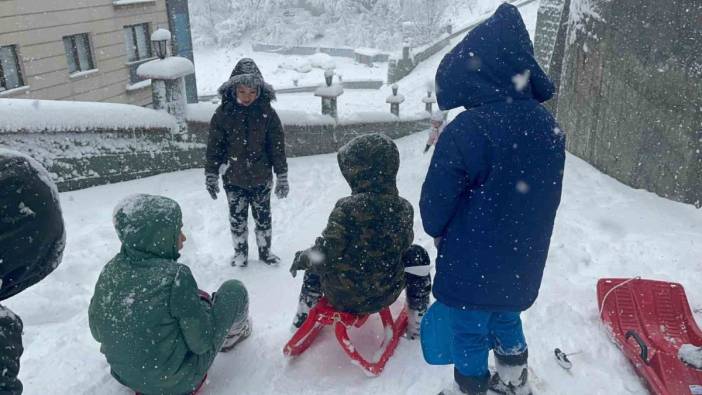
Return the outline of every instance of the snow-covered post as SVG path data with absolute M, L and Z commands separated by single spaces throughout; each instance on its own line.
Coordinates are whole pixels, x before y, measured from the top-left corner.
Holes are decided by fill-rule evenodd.
M 431 90 L 427 90 L 427 96 L 422 98 L 422 102 L 426 103 L 425 104 L 425 111 L 427 111 L 430 115 L 432 112 L 432 107 L 435 102 L 436 104 L 436 98 L 432 95 L 432 91 Z
M 151 39 L 160 59 L 154 60 L 140 65 L 137 70 L 137 75 L 144 79 L 151 79 L 152 85 L 152 104 L 154 109 L 166 111 L 175 117 L 178 127 L 177 133 L 181 134 L 187 132 L 187 125 L 185 117 L 186 103 L 187 105 L 184 77 L 194 73 L 194 64 L 188 59 L 177 56 L 168 57 L 167 48 L 171 35 L 169 31 L 164 29 L 158 29 L 152 34 Z
M 331 116 L 336 119 L 338 119 L 337 103 L 337 97 L 343 94 L 343 84 L 333 84 L 333 78 L 334 74 L 333 70 L 326 70 L 324 74 L 325 78 L 325 84 L 316 89 L 314 95 L 322 98 L 322 114 Z
M 393 83 L 392 88 L 392 95 L 388 96 L 385 102 L 390 104 L 390 109 L 392 114 L 399 117 L 400 104 L 405 101 L 405 97 L 398 93 L 398 85 Z

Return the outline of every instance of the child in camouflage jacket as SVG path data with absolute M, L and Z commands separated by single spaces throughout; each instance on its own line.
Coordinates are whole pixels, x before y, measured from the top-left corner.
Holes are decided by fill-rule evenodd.
M 385 135 L 373 134 L 355 138 L 339 150 L 337 158 L 341 172 L 351 187 L 352 195 L 339 200 L 331 214 L 326 228 L 313 247 L 297 253 L 290 271 L 295 276 L 297 270 L 306 270 L 294 325 L 299 328 L 306 319 L 308 311 L 324 295 L 333 307 L 341 311 L 359 314 L 367 314 L 377 312 L 393 303 L 407 284 L 407 304 L 410 317 L 409 336 L 414 338 L 418 333 L 418 324 L 428 305 L 431 283 L 429 272 L 429 256 L 423 248 L 417 245 L 411 245 L 413 238 L 413 209 L 410 203 L 399 195 L 396 183 L 396 177 L 399 167 L 399 152 L 393 141 Z

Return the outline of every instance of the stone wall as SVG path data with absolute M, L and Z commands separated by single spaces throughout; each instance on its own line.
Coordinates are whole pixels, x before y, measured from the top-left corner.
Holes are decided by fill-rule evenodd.
M 602 171 L 635 188 L 643 188 L 668 198 L 702 206 L 702 56 L 702 28 L 702 2 L 695 0 L 672 0 L 664 2 L 652 0 L 571 0 L 568 23 L 555 34 L 563 36 L 565 50 L 562 56 L 562 70 L 549 70 L 556 81 L 560 81 L 560 90 L 557 102 L 557 118 L 568 135 L 568 150 L 585 159 Z M 537 43 L 548 42 L 537 38 Z
M 170 128 L 93 130 L 89 131 L 14 132 L 2 131 L 0 135 L 0 146 L 23 152 L 38 160 L 50 172 L 60 191 L 73 190 L 145 177 L 167 172 L 202 167 L 204 158 L 209 123 L 190 121 L 188 134 L 178 135 L 171 133 Z M 359 135 L 377 132 L 386 134 L 393 138 L 398 138 L 429 128 L 428 120 L 368 123 L 330 124 L 306 126 L 286 125 L 286 148 L 289 157 L 332 153 L 349 140 Z
M 288 157 L 294 157 L 323 154 L 336 152 L 339 148 L 356 136 L 372 133 L 383 133 L 394 139 L 406 136 L 429 128 L 430 124 L 428 119 L 411 121 L 364 123 L 336 124 L 331 123 L 320 125 L 285 125 L 286 151 Z M 194 141 L 206 143 L 209 124 L 204 122 L 189 121 L 189 128 L 194 137 Z
M 124 181 L 182 169 L 196 167 L 200 164 L 205 145 L 194 142 L 178 141 L 167 127 L 150 129 L 100 130 L 91 131 L 39 132 L 0 133 L 0 145 L 25 153 L 36 159 L 45 166 L 61 191 L 80 189 L 98 185 Z

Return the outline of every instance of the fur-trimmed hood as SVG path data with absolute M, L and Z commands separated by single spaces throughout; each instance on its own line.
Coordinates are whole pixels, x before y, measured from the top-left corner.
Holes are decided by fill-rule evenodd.
M 259 100 L 268 104 L 276 99 L 275 90 L 270 84 L 266 83 L 259 69 L 253 60 L 249 58 L 242 58 L 235 66 L 228 81 L 221 85 L 218 92 L 222 99 L 222 104 L 232 103 L 236 103 L 236 87 L 242 85 L 258 89 L 259 93 L 256 100 L 258 103 Z

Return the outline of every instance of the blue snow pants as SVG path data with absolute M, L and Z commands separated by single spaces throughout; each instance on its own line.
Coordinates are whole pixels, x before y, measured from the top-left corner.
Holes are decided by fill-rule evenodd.
M 455 367 L 463 376 L 484 376 L 489 374 L 488 365 L 488 356 L 490 349 L 501 355 L 517 355 L 527 351 L 527 346 L 523 331 L 519 312 L 496 312 L 476 310 L 466 310 L 450 308 L 450 326 L 453 333 L 452 356 Z

